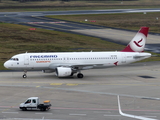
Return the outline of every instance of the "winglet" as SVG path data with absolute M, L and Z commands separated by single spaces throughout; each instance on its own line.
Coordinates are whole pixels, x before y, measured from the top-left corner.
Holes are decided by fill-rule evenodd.
M 139 31 L 138 32 L 130 42 L 121 52 L 143 52 L 144 50 L 144 49 L 146 42 L 147 37 L 149 29 L 149 27 L 141 27 Z

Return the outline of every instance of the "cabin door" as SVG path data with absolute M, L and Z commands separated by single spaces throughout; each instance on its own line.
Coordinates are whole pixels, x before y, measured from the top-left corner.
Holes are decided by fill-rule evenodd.
M 125 53 L 122 53 L 122 63 L 126 63 L 126 57 Z
M 29 59 L 28 55 L 24 55 L 24 65 L 29 65 Z

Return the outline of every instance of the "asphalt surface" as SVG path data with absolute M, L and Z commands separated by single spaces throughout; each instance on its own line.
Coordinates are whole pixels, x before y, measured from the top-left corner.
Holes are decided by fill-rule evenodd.
M 28 72 L 28 78 L 24 80 L 21 76 L 24 74 L 21 72 L 0 72 L 0 119 L 28 120 L 37 120 L 41 119 L 50 120 L 83 120 L 81 119 L 94 120 L 100 119 L 103 120 L 132 120 L 132 118 L 128 118 L 120 116 L 118 112 L 117 95 L 120 95 L 121 106 L 123 112 L 136 115 L 145 116 L 156 119 L 160 119 L 160 106 L 159 108 L 160 92 L 159 94 L 160 88 L 159 80 L 160 78 L 159 73 L 160 69 L 159 62 L 149 63 L 143 63 L 133 64 L 126 66 L 114 68 L 95 70 L 81 71 L 85 74 L 83 79 L 79 79 L 75 77 L 71 78 L 58 78 L 52 74 L 43 74 L 40 72 Z M 6 12 L 0 13 L 0 21 L 5 22 L 25 25 L 33 27 L 37 27 L 46 29 L 63 31 L 76 33 L 99 37 L 105 40 L 111 40 L 115 42 L 128 43 L 132 38 L 135 35 L 136 31 L 125 31 L 86 24 L 77 23 L 73 23 L 68 21 L 63 21 L 55 19 L 45 18 L 44 15 L 63 14 L 78 14 L 77 11 L 58 11 L 60 12 Z M 20 103 L 25 101 L 29 97 L 34 96 L 39 96 L 42 102 L 47 99 L 51 100 L 52 107 L 51 110 L 44 112 L 36 111 L 22 111 L 18 108 Z M 159 35 L 155 35 L 149 34 L 148 39 L 149 45 L 151 45 L 145 49 L 156 51 L 159 52 Z M 109 10 L 101 10 L 97 11 L 89 11 L 91 12 L 83 11 L 78 11 L 80 15 L 81 14 L 90 14 L 105 13 Z M 146 9 L 138 11 L 129 9 L 128 12 L 146 12 Z M 113 10 L 112 12 L 120 12 L 123 10 Z M 159 9 L 154 9 L 155 12 L 159 11 Z
M 54 74 L 50 73 L 45 74 L 40 72 L 28 72 L 28 76 L 26 79 L 22 78 L 23 72 L 0 72 L 0 93 L 1 97 L 0 102 L 0 119 L 28 120 L 38 120 L 42 119 L 49 120 L 98 120 L 96 119 L 105 120 L 133 120 L 133 118 L 122 117 L 118 112 L 117 95 L 120 95 L 120 99 L 122 111 L 126 113 L 136 115 L 143 116 L 156 119 L 160 119 L 160 100 L 160 91 L 160 83 L 159 81 L 160 77 L 159 73 L 160 69 L 160 62 L 151 62 L 147 63 L 141 63 L 131 64 L 127 66 L 122 66 L 111 68 L 105 69 L 81 71 L 85 74 L 83 79 L 79 79 L 75 76 L 70 78 L 57 78 Z M 41 103 L 45 100 L 50 100 L 52 105 L 51 110 L 45 112 L 36 110 L 32 111 L 31 110 L 25 111 L 19 110 L 19 104 L 25 101 L 28 97 L 32 97 L 36 96 L 40 97 Z

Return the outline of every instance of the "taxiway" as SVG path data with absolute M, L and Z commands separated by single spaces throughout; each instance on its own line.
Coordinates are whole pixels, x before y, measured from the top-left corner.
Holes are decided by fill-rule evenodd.
M 21 77 L 24 72 L 0 72 L 0 93 L 1 97 L 0 102 L 0 113 L 1 119 L 8 119 L 10 118 L 27 120 L 31 119 L 60 120 L 73 120 L 90 119 L 95 120 L 99 119 L 104 120 L 108 119 L 111 120 L 131 120 L 133 119 L 120 116 L 118 112 L 117 95 L 121 95 L 120 96 L 122 111 L 135 115 L 146 116 L 151 118 L 160 119 L 160 106 L 159 108 L 160 100 L 160 93 L 157 91 L 160 91 L 160 74 L 159 76 L 160 68 L 160 62 L 150 62 L 146 63 L 135 63 L 128 66 L 117 67 L 105 69 L 93 70 L 82 71 L 85 75 L 83 79 L 79 79 L 75 77 L 67 78 L 58 78 L 52 74 L 40 73 L 42 71 L 28 72 L 28 78 L 24 79 Z M 20 103 L 25 101 L 28 97 L 35 96 L 39 96 L 42 102 L 47 99 L 51 100 L 52 107 L 51 110 L 45 112 L 37 111 L 22 111 L 18 108 Z

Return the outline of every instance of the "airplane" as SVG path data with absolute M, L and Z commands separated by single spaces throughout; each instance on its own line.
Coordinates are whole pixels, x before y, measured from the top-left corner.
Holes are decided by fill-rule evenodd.
M 141 116 L 131 115 L 133 114 L 127 114 L 122 112 L 119 98 L 119 94 L 117 97 L 118 101 L 118 104 L 119 114 L 126 117 L 133 118 L 141 120 L 156 120 L 158 119 L 149 118 Z
M 81 70 L 94 69 L 105 68 L 128 64 L 134 62 L 142 60 L 150 57 L 152 55 L 149 53 L 145 53 L 144 50 L 145 45 L 149 29 L 149 27 L 141 27 L 137 34 L 134 37 L 130 42 L 122 51 L 100 52 L 58 52 L 38 53 L 23 53 L 15 55 L 5 62 L 4 65 L 5 68 L 13 70 L 21 70 L 25 71 L 22 77 L 25 78 L 27 77 L 27 71 L 32 70 L 41 70 L 45 73 L 50 73 L 55 72 L 57 77 L 65 77 L 72 76 L 77 73 L 77 77 L 79 78 L 83 78 L 83 73 L 82 75 Z

